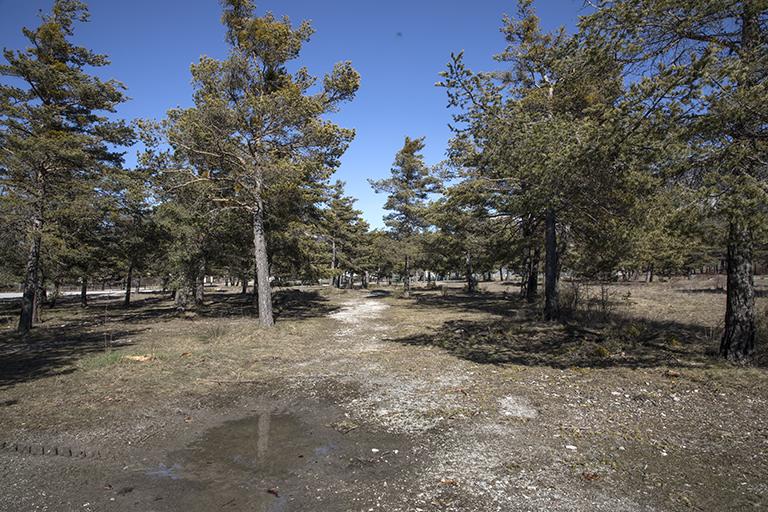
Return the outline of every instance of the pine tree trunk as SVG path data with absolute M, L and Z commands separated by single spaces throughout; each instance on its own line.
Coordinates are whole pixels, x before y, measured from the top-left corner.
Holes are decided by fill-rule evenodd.
M 336 242 L 334 238 L 332 241 L 332 259 L 331 263 L 332 277 L 332 286 L 339 288 L 339 283 L 338 276 L 336 275 L 337 263 L 337 251 Z
M 254 249 L 258 286 L 258 304 L 260 325 L 264 327 L 270 327 L 274 325 L 271 291 L 271 287 L 269 279 L 268 256 L 264 229 L 263 206 L 260 201 L 256 209 L 253 214 L 253 231 Z
M 60 296 L 60 282 L 56 279 L 54 282 L 54 289 L 53 296 L 50 303 L 50 307 L 53 308 L 56 306 L 58 299 Z
M 241 278 L 242 281 L 241 286 L 241 294 L 243 295 L 247 295 L 248 281 L 247 274 L 243 271 Z
M 124 306 L 126 307 L 130 306 L 131 300 L 131 292 L 133 276 L 133 264 L 130 264 L 128 269 L 126 281 L 126 287 L 124 299 Z
M 410 297 L 410 277 L 409 258 L 406 254 L 405 259 L 404 285 L 403 297 Z
M 749 361 L 753 354 L 756 335 L 755 316 L 755 295 L 753 277 L 753 253 L 751 231 L 743 220 L 730 219 L 725 267 L 727 279 L 725 326 L 720 346 L 720 355 L 731 361 L 741 363 Z M 758 60 L 760 55 L 761 33 L 760 17 L 764 8 L 758 0 L 746 0 L 742 3 L 741 24 L 741 52 L 745 67 L 748 71 L 737 86 L 749 90 L 759 82 L 759 69 Z M 748 133 L 756 133 L 757 126 L 739 126 L 737 138 L 749 144 Z
M 174 298 L 175 304 L 178 309 L 184 310 L 188 307 L 189 293 L 190 291 L 187 284 L 186 284 L 179 287 L 175 290 L 175 294 Z
M 255 266 L 254 267 L 254 284 L 252 296 L 253 305 L 257 308 L 258 308 L 258 272 Z
M 558 252 L 556 225 L 556 216 L 554 210 L 550 208 L 546 211 L 545 226 L 545 252 L 545 299 L 544 318 L 547 320 L 558 320 L 560 315 L 559 304 L 558 261 L 559 257 Z
M 32 222 L 32 231 L 30 239 L 30 244 L 25 267 L 25 278 L 22 293 L 21 309 L 18 328 L 18 332 L 23 335 L 27 334 L 33 326 L 34 306 L 38 276 L 40 272 L 40 259 L 42 220 L 41 216 L 36 216 Z
M 748 228 L 737 222 L 731 222 L 729 229 L 727 256 L 727 292 L 725 322 L 725 329 L 721 340 L 720 349 L 720 355 L 731 361 L 740 363 L 747 362 L 753 354 L 756 335 L 755 316 L 755 299 L 752 262 L 752 245 L 751 234 Z
M 195 282 L 194 288 L 195 292 L 194 300 L 196 305 L 202 305 L 204 302 L 205 294 L 204 290 L 206 266 L 205 259 L 202 259 L 194 276 Z
M 84 275 L 81 278 L 81 284 L 80 303 L 83 308 L 88 307 L 87 291 L 88 281 L 88 277 Z
M 467 291 L 470 293 L 474 293 L 475 289 L 473 274 L 472 262 L 471 258 L 471 254 L 468 250 L 465 253 L 465 261 L 466 269 L 465 273 L 466 275 Z
M 43 286 L 43 282 L 42 273 L 38 272 L 37 282 L 35 288 L 35 295 L 33 307 L 33 324 L 37 324 L 42 323 L 42 305 L 44 301 L 45 297 L 45 290 Z
M 531 253 L 528 263 L 529 264 L 527 274 L 526 295 L 525 293 L 526 300 L 529 304 L 535 302 L 538 295 L 538 278 L 540 254 L 540 248 L 538 243 L 535 248 Z

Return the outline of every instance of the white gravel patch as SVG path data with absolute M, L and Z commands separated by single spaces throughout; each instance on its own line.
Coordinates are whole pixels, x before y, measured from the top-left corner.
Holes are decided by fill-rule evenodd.
M 500 411 L 503 416 L 527 419 L 532 419 L 538 417 L 538 411 L 532 407 L 529 401 L 523 397 L 511 395 L 499 399 L 499 407 Z
M 329 315 L 329 317 L 340 321 L 347 324 L 357 325 L 374 319 L 380 316 L 382 312 L 388 308 L 388 305 L 376 300 L 366 300 L 362 302 L 357 301 L 345 303 L 340 310 Z

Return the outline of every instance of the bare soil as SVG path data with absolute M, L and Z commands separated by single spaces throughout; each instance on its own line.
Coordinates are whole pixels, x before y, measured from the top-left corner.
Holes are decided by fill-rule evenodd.
M 606 511 L 749 510 L 768 506 L 768 374 L 762 353 L 755 367 L 731 367 L 715 357 L 725 297 L 716 278 L 587 287 L 564 284 L 564 302 L 572 306 L 564 324 L 540 322 L 536 307 L 519 302 L 514 283 L 486 283 L 479 294 L 466 295 L 457 282 L 435 290 L 417 289 L 409 300 L 400 298 L 397 288 L 340 291 L 324 288 L 281 290 L 277 295 L 278 322 L 273 330 L 259 330 L 249 298 L 226 290 L 210 293 L 205 305 L 193 313 L 179 314 L 165 297 L 144 293 L 127 309 L 114 297 L 100 297 L 84 310 L 70 298 L 45 313 L 45 323 L 26 341 L 14 336 L 10 319 L 0 334 L 0 507 L 1 511 L 210 511 L 371 511 L 531 511 L 535 510 Z M 764 323 L 767 282 L 758 279 L 758 308 Z M 8 300 L 0 305 L 9 320 L 15 306 Z

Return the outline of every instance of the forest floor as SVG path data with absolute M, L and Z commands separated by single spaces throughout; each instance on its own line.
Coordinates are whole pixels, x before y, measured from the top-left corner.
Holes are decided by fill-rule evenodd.
M 718 511 L 768 508 L 768 372 L 763 351 L 755 367 L 731 367 L 716 358 L 724 295 L 715 278 L 647 284 L 637 283 L 585 288 L 564 283 L 564 302 L 579 306 L 562 325 L 539 321 L 535 309 L 517 299 L 515 285 L 489 282 L 475 295 L 463 294 L 458 283 L 435 290 L 418 289 L 406 300 L 392 287 L 345 291 L 319 287 L 279 291 L 276 296 L 277 324 L 271 331 L 258 329 L 249 300 L 233 292 L 212 292 L 197 312 L 179 315 L 164 296 L 143 294 L 127 309 L 115 297 L 99 297 L 83 310 L 71 298 L 45 313 L 45 323 L 26 341 L 15 337 L 8 319 L 0 333 L 0 508 L 5 511 L 529 511 Z M 758 279 L 758 308 L 763 323 L 768 305 L 768 279 Z M 5 301 L 0 318 L 10 318 L 14 305 Z

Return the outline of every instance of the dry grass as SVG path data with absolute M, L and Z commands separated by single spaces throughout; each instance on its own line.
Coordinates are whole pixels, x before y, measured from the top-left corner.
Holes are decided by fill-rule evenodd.
M 118 306 L 118 300 L 100 300 L 85 312 L 70 303 L 46 314 L 47 321 L 27 345 L 6 330 L 1 355 L 5 370 L 0 395 L 1 428 L 9 435 L 34 438 L 75 435 L 84 442 L 140 444 L 151 438 L 162 450 L 174 446 L 175 436 L 204 421 L 216 422 L 221 410 L 239 404 L 244 394 L 329 400 L 341 407 L 358 432 L 384 430 L 412 437 L 421 457 L 407 506 L 417 503 L 443 510 L 496 510 L 527 502 L 532 509 L 611 510 L 723 510 L 765 505 L 766 459 L 761 456 L 768 427 L 768 371 L 728 366 L 715 357 L 724 300 L 714 279 L 651 284 L 616 284 L 608 287 L 609 308 L 600 303 L 604 290 L 595 285 L 581 291 L 582 303 L 564 325 L 540 322 L 537 309 L 517 300 L 515 286 L 482 282 L 480 294 L 462 294 L 459 284 L 440 290 L 415 290 L 412 299 L 399 298 L 396 286 L 371 293 L 331 289 L 284 291 L 276 299 L 279 318 L 274 330 L 259 330 L 248 299 L 234 294 L 217 294 L 191 318 L 178 317 L 168 299 L 146 295 L 128 310 Z M 760 279 L 758 309 L 766 311 L 766 280 Z M 127 356 L 148 356 L 142 362 Z

